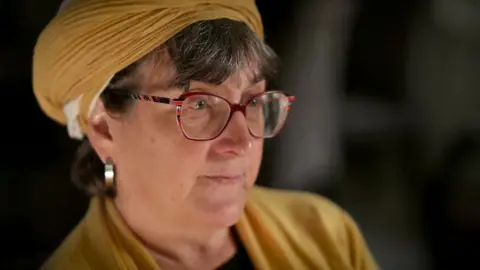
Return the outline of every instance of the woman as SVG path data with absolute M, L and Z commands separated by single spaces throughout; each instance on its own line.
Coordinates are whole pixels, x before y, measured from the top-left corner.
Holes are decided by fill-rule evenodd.
M 84 218 L 45 264 L 42 269 L 366 269 L 374 269 L 375 265 L 355 224 L 345 212 L 323 198 L 311 194 L 272 190 L 254 186 L 262 156 L 263 139 L 275 136 L 283 126 L 293 98 L 282 92 L 267 90 L 266 81 L 274 74 L 276 58 L 271 49 L 263 43 L 261 19 L 253 1 L 201 0 L 190 1 L 146 0 L 79 0 L 68 2 L 42 33 L 35 48 L 34 63 L 34 90 L 40 105 L 47 115 L 68 126 L 69 135 L 76 138 L 88 137 L 79 150 L 73 173 L 74 182 L 92 196 L 90 207 Z

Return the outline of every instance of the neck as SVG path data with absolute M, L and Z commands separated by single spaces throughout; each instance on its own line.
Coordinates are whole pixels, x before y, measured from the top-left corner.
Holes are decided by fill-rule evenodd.
M 228 229 L 213 233 L 202 240 L 191 238 L 184 236 L 176 238 L 170 237 L 169 239 L 165 238 L 160 244 L 156 243 L 148 243 L 144 240 L 145 245 L 159 265 L 163 268 L 180 269 L 200 269 L 205 268 L 207 269 L 216 268 L 229 259 L 236 251 L 235 245 L 231 237 Z
M 224 228 L 201 227 L 198 223 L 192 222 L 187 222 L 180 224 L 170 224 L 164 221 L 173 219 L 163 218 L 145 213 L 144 215 L 135 209 L 127 208 L 123 207 L 121 203 L 116 201 L 115 204 L 120 214 L 128 226 L 149 251 L 160 266 L 165 269 L 196 269 L 207 268 L 215 268 L 219 266 L 229 259 L 236 251 L 235 242 L 228 227 Z

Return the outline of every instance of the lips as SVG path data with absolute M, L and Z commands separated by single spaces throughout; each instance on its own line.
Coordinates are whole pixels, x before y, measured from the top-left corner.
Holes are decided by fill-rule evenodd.
M 220 184 L 231 185 L 240 183 L 244 182 L 245 179 L 245 175 L 243 174 L 239 175 L 209 175 L 203 176 L 203 178 Z

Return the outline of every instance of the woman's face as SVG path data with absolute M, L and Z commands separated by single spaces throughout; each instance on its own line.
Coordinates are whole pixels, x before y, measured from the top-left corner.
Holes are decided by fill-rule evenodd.
M 263 145 L 263 140 L 253 138 L 249 133 L 244 115 L 239 112 L 235 113 L 226 128 L 220 136 L 210 141 L 192 141 L 184 137 L 176 122 L 176 107 L 171 105 L 138 101 L 126 116 L 118 119 L 108 118 L 107 124 L 110 137 L 108 142 L 104 144 L 102 158 L 112 157 L 116 167 L 117 199 L 123 206 L 134 207 L 138 211 L 150 215 L 159 215 L 163 218 L 167 218 L 179 224 L 183 223 L 200 222 L 216 226 L 229 226 L 236 222 L 242 213 L 248 191 L 253 186 L 257 176 L 261 161 Z M 230 77 L 220 85 L 211 85 L 196 81 L 190 82 L 190 91 L 199 91 L 213 93 L 223 97 L 232 103 L 240 103 L 265 90 L 265 81 L 254 82 L 247 72 L 240 72 Z M 176 98 L 183 92 L 179 89 L 150 89 L 147 94 L 171 98 Z

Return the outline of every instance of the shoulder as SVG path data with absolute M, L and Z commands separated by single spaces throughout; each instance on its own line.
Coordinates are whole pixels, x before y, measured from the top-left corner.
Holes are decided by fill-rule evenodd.
M 282 190 L 260 187 L 255 187 L 250 198 L 250 203 L 266 218 L 273 222 L 269 224 L 283 224 L 278 226 L 284 227 L 288 234 L 295 235 L 301 241 L 300 246 L 305 245 L 306 241 L 310 241 L 312 245 L 331 254 L 336 254 L 350 265 L 352 265 L 352 269 L 378 269 L 359 227 L 352 217 L 341 207 L 329 199 L 320 195 L 304 191 L 296 191 Z
M 316 224 L 320 223 L 328 230 L 332 233 L 336 231 L 341 230 L 344 225 L 347 214 L 344 210 L 335 203 L 327 198 L 320 195 L 309 192 L 303 191 L 284 190 L 261 187 L 255 187 L 252 192 L 250 201 L 258 207 L 272 214 L 302 225 L 308 222 Z
M 44 263 L 40 269 L 44 270 L 83 269 L 89 269 L 91 268 L 83 253 L 83 250 L 86 245 L 87 240 L 84 233 L 84 225 L 82 221 L 71 232 Z
M 273 211 L 283 215 L 288 215 L 301 216 L 305 214 L 309 216 L 316 215 L 327 216 L 331 219 L 341 219 L 345 212 L 344 210 L 331 200 L 327 198 L 317 194 L 305 191 L 285 190 L 260 187 L 255 187 L 252 192 L 250 200 L 260 207 L 268 208 Z

